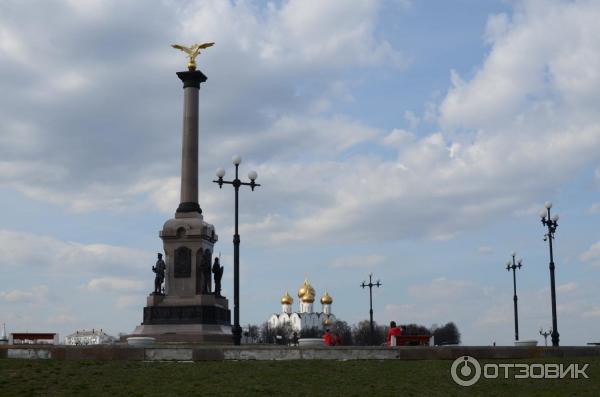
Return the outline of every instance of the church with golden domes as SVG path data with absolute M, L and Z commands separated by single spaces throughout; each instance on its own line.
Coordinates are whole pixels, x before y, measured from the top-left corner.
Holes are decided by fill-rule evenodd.
M 317 312 L 313 311 L 313 304 L 316 296 L 315 290 L 310 284 L 307 278 L 298 291 L 298 298 L 300 299 L 298 311 L 292 312 L 293 299 L 287 291 L 281 299 L 282 312 L 273 314 L 268 321 L 269 328 L 274 328 L 289 323 L 294 331 L 299 332 L 305 329 L 315 328 L 323 330 L 331 326 L 336 322 L 336 317 L 331 313 L 332 298 L 326 291 L 320 300 L 322 307 L 322 312 Z

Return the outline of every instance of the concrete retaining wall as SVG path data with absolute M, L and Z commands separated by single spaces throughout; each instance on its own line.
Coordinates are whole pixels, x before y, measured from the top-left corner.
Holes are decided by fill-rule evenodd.
M 307 348 L 253 345 L 235 346 L 158 345 L 150 347 L 131 347 L 127 345 L 75 346 L 61 346 L 5 345 L 0 347 L 0 358 L 75 360 L 193 361 L 216 360 L 297 360 L 304 359 L 335 360 L 424 360 L 452 360 L 466 355 L 481 359 L 562 358 L 600 356 L 600 346 L 534 347 L 447 346 L 437 347 L 427 347 L 423 346 L 387 348 L 383 347 L 315 347 Z

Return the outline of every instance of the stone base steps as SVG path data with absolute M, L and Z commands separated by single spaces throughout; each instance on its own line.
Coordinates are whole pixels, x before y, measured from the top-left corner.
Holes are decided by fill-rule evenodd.
M 453 360 L 462 356 L 469 356 L 479 359 L 565 358 L 578 357 L 600 356 L 600 346 L 531 347 L 492 346 L 442 346 L 438 347 L 418 346 L 407 346 L 390 348 L 382 347 L 356 347 L 352 346 L 332 347 L 288 347 L 263 345 L 222 346 L 174 345 L 160 344 L 150 347 L 134 347 L 118 344 L 114 345 L 84 346 L 40 345 L 0 345 L 0 358 L 74 360 L 125 360 L 148 361 L 194 361 L 217 360 L 301 360 L 306 359 L 335 360 Z

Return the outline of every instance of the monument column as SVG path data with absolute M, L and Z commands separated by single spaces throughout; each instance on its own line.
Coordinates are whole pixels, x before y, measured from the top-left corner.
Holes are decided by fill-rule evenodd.
M 133 330 L 132 336 L 140 336 L 151 337 L 163 342 L 209 343 L 232 344 L 231 315 L 227 299 L 219 294 L 212 293 L 206 278 L 210 279 L 210 264 L 214 245 L 218 239 L 214 226 L 204 221 L 198 201 L 198 178 L 199 136 L 198 132 L 199 94 L 200 84 L 206 81 L 207 77 L 196 68 L 194 60 L 200 50 L 212 46 L 213 42 L 186 47 L 179 45 L 172 46 L 189 54 L 188 70 L 176 73 L 183 84 L 184 95 L 183 112 L 181 188 L 180 203 L 173 218 L 166 221 L 159 235 L 162 240 L 165 257 L 165 289 L 163 293 L 155 291 L 147 297 L 147 303 L 143 310 L 143 322 Z
M 180 72 L 176 73 L 183 83 L 184 97 L 182 152 L 181 189 L 180 202 L 176 212 L 176 217 L 180 217 L 186 213 L 203 213 L 198 202 L 198 110 L 199 106 L 198 102 L 200 83 L 205 82 L 208 78 L 199 70 L 189 71 Z

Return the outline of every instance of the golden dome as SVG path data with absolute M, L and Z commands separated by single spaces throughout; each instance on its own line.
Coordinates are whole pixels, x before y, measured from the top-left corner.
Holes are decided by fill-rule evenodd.
M 315 296 L 315 291 L 306 278 L 303 284 L 298 291 L 298 296 L 303 302 L 307 302 L 311 303 L 314 302 Z
M 281 299 L 281 304 L 286 304 L 290 305 L 293 303 L 293 299 L 289 294 L 287 290 L 285 294 Z
M 313 303 L 315 299 L 315 292 L 313 288 L 311 286 L 310 289 L 304 294 L 302 298 L 301 297 L 302 302 L 309 303 Z
M 301 298 L 303 297 L 306 292 L 306 289 L 304 285 L 298 290 L 298 297 Z
M 333 300 L 331 296 L 329 295 L 327 291 L 326 291 L 324 295 L 321 298 L 321 304 L 332 304 Z
M 328 318 L 327 318 L 323 321 L 323 325 L 327 326 L 332 325 L 332 321 Z

